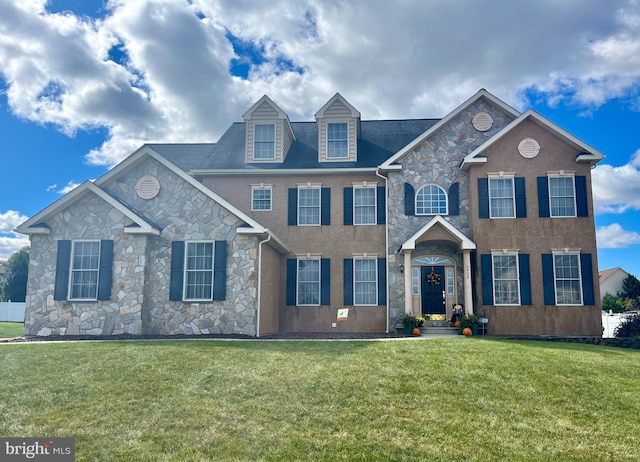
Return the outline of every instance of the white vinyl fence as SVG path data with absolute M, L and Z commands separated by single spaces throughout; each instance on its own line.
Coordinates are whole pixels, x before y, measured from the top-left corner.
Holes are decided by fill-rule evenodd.
M 25 316 L 25 302 L 0 302 L 0 322 L 24 322 Z
M 603 332 L 603 338 L 611 338 L 615 337 L 614 333 L 619 324 L 622 322 L 627 315 L 623 313 L 615 313 L 609 314 L 603 312 L 602 316 Z

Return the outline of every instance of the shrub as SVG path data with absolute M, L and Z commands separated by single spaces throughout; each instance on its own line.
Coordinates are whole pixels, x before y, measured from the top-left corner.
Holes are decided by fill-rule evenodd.
M 622 296 L 614 296 L 606 292 L 602 300 L 602 309 L 608 312 L 610 311 L 616 313 L 623 312 L 626 310 Z
M 640 337 L 640 315 L 635 314 L 625 318 L 619 326 L 615 330 L 614 334 L 616 338 L 627 338 Z

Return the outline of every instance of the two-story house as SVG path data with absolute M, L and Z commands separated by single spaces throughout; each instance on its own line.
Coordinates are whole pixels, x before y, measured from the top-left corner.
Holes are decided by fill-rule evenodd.
M 142 147 L 98 180 L 84 183 L 17 228 L 32 239 L 25 328 L 26 335 L 197 334 L 241 334 L 257 336 L 281 332 L 383 332 L 393 330 L 402 313 L 450 317 L 453 304 L 462 303 L 468 313 L 479 313 L 489 318 L 489 332 L 496 335 L 600 336 L 602 332 L 596 274 L 597 268 L 590 170 L 604 156 L 534 111 L 519 112 L 482 89 L 442 119 L 362 120 L 360 112 L 338 93 L 316 112 L 314 121 L 295 122 L 267 95 L 260 99 L 213 144 L 150 144 Z M 338 321 L 337 312 L 348 307 L 347 318 Z

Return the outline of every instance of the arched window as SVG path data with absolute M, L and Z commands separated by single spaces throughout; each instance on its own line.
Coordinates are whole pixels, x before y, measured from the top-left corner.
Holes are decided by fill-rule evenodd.
M 416 204 L 415 211 L 416 215 L 447 215 L 447 197 L 445 191 L 437 185 L 426 185 L 418 190 L 416 197 Z

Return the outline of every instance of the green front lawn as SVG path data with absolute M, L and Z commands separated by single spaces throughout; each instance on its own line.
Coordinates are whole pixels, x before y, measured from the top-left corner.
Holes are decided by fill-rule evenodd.
M 640 426 L 640 351 L 553 342 L 461 338 L 423 341 L 312 341 L 177 341 L 95 342 L 0 345 L 0 436 L 75 436 L 78 462 L 82 461 L 337 460 L 395 460 L 560 461 L 564 460 L 635 461 L 640 459 L 637 431 Z
M 0 322 L 0 338 L 9 338 L 22 337 L 24 334 L 24 324 L 15 322 Z

